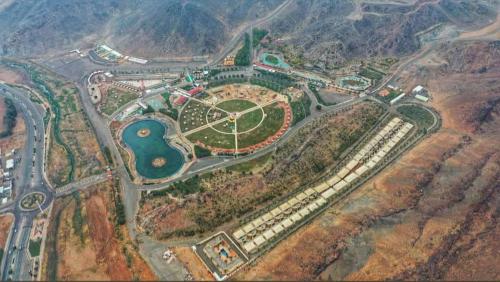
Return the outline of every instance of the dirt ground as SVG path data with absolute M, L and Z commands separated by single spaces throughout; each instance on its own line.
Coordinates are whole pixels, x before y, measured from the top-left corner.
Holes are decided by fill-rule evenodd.
M 10 214 L 6 214 L 8 215 L 0 215 L 0 249 L 3 249 L 5 246 L 6 241 L 9 233 L 10 232 L 10 228 L 13 221 L 13 216 Z
M 204 265 L 200 259 L 196 255 L 190 247 L 180 247 L 172 249 L 177 257 L 183 264 L 190 273 L 195 281 L 214 281 L 214 278 Z
M 236 279 L 249 280 L 310 280 L 314 279 L 353 280 L 496 280 L 500 279 L 498 238 L 500 231 L 498 223 L 500 200 L 500 152 L 500 101 L 498 97 L 500 65 L 499 48 L 487 42 L 444 46 L 438 53 L 448 64 L 434 69 L 417 65 L 410 69 L 402 84 L 409 85 L 418 81 L 427 85 L 433 97 L 433 106 L 442 114 L 443 128 L 437 133 L 424 140 L 395 163 L 357 190 L 342 202 L 332 207 L 311 223 L 294 234 L 248 268 L 238 274 Z M 482 75 L 477 74 L 478 69 L 482 71 Z
M 217 87 L 207 90 L 207 93 L 213 97 L 216 97 L 218 102 L 227 100 L 236 99 L 245 99 L 251 101 L 260 105 L 271 102 L 271 101 L 276 99 L 287 102 L 286 97 L 266 88 L 255 85 L 245 84 L 231 84 Z
M 124 228 L 116 228 L 113 220 L 114 214 L 111 208 L 115 205 L 111 199 L 111 184 L 103 183 L 84 193 L 80 193 L 80 205 L 74 196 L 69 196 L 56 202 L 53 216 L 57 219 L 50 224 L 57 224 L 58 213 L 60 213 L 58 230 L 54 230 L 53 226 L 49 230 L 48 236 L 57 236 L 56 250 L 57 254 L 56 265 L 48 265 L 49 273 L 56 268 L 58 280 L 156 280 L 155 276 L 137 252 L 133 244 L 129 239 Z M 78 223 L 78 205 L 82 216 L 81 228 L 76 227 Z M 47 249 L 49 253 L 54 244 L 49 243 Z M 47 280 L 52 277 L 46 276 Z M 50 234 L 56 232 L 57 235 Z
M 486 39 L 495 40 L 499 38 L 500 38 L 500 15 L 497 15 L 497 17 L 495 21 L 491 24 L 479 30 L 465 32 L 460 35 L 460 39 L 467 40 L 471 40 Z
M 26 130 L 24 120 L 20 112 L 18 112 L 18 116 L 16 120 L 16 125 L 11 136 L 4 138 L 0 138 L 0 148 L 1 152 L 9 152 L 13 149 L 20 149 L 24 147 L 26 135 L 25 136 Z M 0 99 L 0 131 L 4 131 L 3 122 L 3 117 L 5 113 L 5 104 L 3 99 Z
M 348 100 L 356 96 L 348 94 L 342 93 L 331 86 L 330 88 L 320 89 L 319 94 L 323 99 L 325 101 L 328 103 L 340 103 Z
M 16 84 L 21 83 L 26 80 L 23 74 L 17 71 L 0 66 L 0 81 L 3 81 L 7 83 Z

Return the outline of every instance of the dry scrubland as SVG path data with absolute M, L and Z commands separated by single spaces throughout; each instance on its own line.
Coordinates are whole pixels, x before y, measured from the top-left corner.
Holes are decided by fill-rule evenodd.
M 16 120 L 16 124 L 12 131 L 12 135 L 8 137 L 4 138 L 0 138 L 0 150 L 3 152 L 9 152 L 13 149 L 19 150 L 23 148 L 26 141 L 26 129 L 24 120 L 21 113 L 18 110 L 18 114 Z M 4 107 L 6 106 L 3 98 L 0 98 L 0 132 L 3 132 L 4 128 L 3 119 L 5 112 L 6 108 Z
M 25 76 L 21 72 L 3 67 L 0 66 L 0 81 L 13 84 L 21 83 L 25 81 Z
M 173 198 L 163 193 L 151 193 L 148 197 L 144 194 L 140 204 L 140 215 L 139 224 L 157 237 L 164 238 L 175 236 L 186 236 L 211 230 L 225 223 L 236 223 L 235 219 L 239 218 L 270 203 L 272 200 L 296 190 L 302 186 L 307 185 L 338 164 L 340 155 L 374 125 L 383 112 L 381 107 L 372 103 L 362 103 L 339 115 L 330 114 L 320 118 L 302 129 L 275 153 L 245 164 L 214 172 L 189 180 L 184 185 L 177 184 L 166 191 L 178 198 Z
M 395 279 L 500 280 L 499 259 L 499 245 L 500 228 L 498 224 L 500 200 L 500 107 L 499 93 L 500 89 L 500 43 L 460 43 L 442 46 L 438 53 L 429 56 L 440 57 L 445 64 L 434 66 L 425 66 L 426 57 L 409 71 L 402 84 L 411 85 L 417 82 L 428 85 L 434 99 L 432 104 L 443 116 L 443 128 L 437 133 L 424 140 L 396 163 L 357 190 L 352 195 L 282 243 L 255 264 L 240 272 L 236 279 L 258 280 L 267 279 L 343 279 L 354 280 Z
M 5 246 L 10 229 L 14 218 L 13 218 L 12 214 L 7 214 L 5 215 L 0 215 L 0 253 L 4 254 L 3 253 L 3 249 Z M 2 256 L 0 254 L 0 260 Z
M 16 125 L 13 130 L 13 134 L 9 137 L 0 139 L 0 148 L 3 152 L 7 152 L 15 148 L 19 149 L 23 147 L 25 142 L 25 125 L 24 120 L 20 112 L 18 110 L 18 115 L 16 121 Z M 0 66 L 0 81 L 13 84 L 25 82 L 25 76 L 21 72 Z M 3 118 L 5 114 L 5 103 L 3 97 L 0 100 L 0 133 L 4 130 Z
M 53 219 L 49 226 L 47 238 L 44 269 L 43 280 L 131 280 L 135 279 L 146 280 L 156 280 L 155 275 L 140 256 L 136 248 L 136 244 L 128 237 L 128 232 L 125 225 L 117 224 L 117 215 L 115 209 L 114 197 L 118 196 L 113 188 L 113 183 L 103 183 L 84 192 L 56 200 L 52 214 Z
M 76 180 L 101 172 L 104 160 L 89 122 L 86 117 L 82 109 L 77 90 L 73 84 L 64 82 L 47 76 L 46 79 L 48 87 L 53 91 L 60 106 L 61 114 L 60 130 L 63 142 L 68 145 L 74 157 L 74 169 L 73 178 Z M 49 176 L 56 184 L 63 184 L 70 181 L 71 177 L 67 167 L 71 167 L 71 157 L 65 158 L 65 153 L 62 147 L 55 144 L 55 138 L 52 138 L 51 146 L 55 149 L 50 151 L 49 160 L 50 165 L 48 170 Z
M 58 186 L 63 185 L 73 180 L 77 180 L 101 172 L 104 160 L 89 122 L 82 108 L 77 88 L 71 83 L 45 69 L 27 62 L 16 62 L 17 67 L 4 70 L 13 82 L 26 84 L 39 93 L 48 101 L 51 107 L 50 147 L 48 153 L 48 161 L 47 174 L 52 183 Z

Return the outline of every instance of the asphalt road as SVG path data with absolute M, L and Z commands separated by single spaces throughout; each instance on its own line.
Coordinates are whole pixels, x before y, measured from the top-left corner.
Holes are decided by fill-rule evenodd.
M 138 186 L 132 183 L 110 130 L 107 121 L 99 115 L 91 102 L 85 86 L 87 76 L 83 76 L 75 81 L 78 88 L 84 111 L 89 119 L 98 141 L 101 147 L 109 147 L 114 162 L 115 174 L 121 179 L 124 192 L 124 203 L 126 208 L 127 226 L 131 237 L 148 243 L 140 246 L 141 254 L 145 257 L 160 276 L 160 278 L 167 279 L 182 280 L 185 273 L 182 266 L 178 261 L 166 266 L 162 258 L 158 258 L 154 253 L 167 247 L 164 243 L 156 241 L 137 233 L 135 220 L 140 190 L 148 190 L 161 189 L 171 183 L 166 183 L 159 185 Z M 313 119 L 329 112 L 340 111 L 362 100 L 371 99 L 371 97 L 357 98 L 329 107 L 324 107 L 320 112 L 315 109 L 317 101 L 314 95 L 308 90 L 304 89 L 313 102 L 311 106 L 311 115 L 290 129 L 275 143 L 251 155 L 237 158 L 229 157 L 213 157 L 198 161 L 188 172 L 174 181 L 183 180 L 198 174 L 248 161 L 269 153 L 288 140 L 301 128 L 307 124 Z M 22 248 L 26 248 L 31 223 L 36 212 L 27 213 L 20 211 L 17 204 L 11 204 L 0 208 L 2 212 L 12 212 L 15 216 L 14 231 L 7 244 L 9 252 L 4 258 L 1 265 L 3 270 L 8 266 L 8 262 L 15 259 L 13 279 L 28 279 L 26 268 L 26 255 Z M 219 54 L 215 55 L 211 60 L 209 65 L 219 62 L 236 47 L 240 40 L 242 35 L 254 26 L 264 25 L 270 21 L 293 1 L 288 0 L 264 18 L 255 21 L 241 28 Z M 26 183 L 20 191 L 20 195 L 35 190 L 43 191 L 49 195 L 45 205 L 51 202 L 54 195 L 37 175 L 43 167 L 43 143 L 40 150 L 37 149 L 34 180 L 30 184 Z M 372 90 L 370 94 L 376 93 L 379 89 L 387 84 L 412 62 L 426 54 L 427 49 L 407 59 L 388 77 L 383 82 L 380 86 Z M 34 139 L 34 125 L 43 120 L 35 114 L 32 124 L 27 124 L 29 139 Z M 28 175 L 29 171 L 33 170 L 28 161 L 22 165 L 24 175 Z M 34 141 L 27 144 L 25 154 L 28 155 L 35 145 Z M 33 115 L 32 103 L 24 102 L 29 105 L 26 110 L 28 116 Z M 68 191 L 73 191 L 82 186 L 77 185 L 69 187 Z M 131 70 L 136 67 L 124 66 L 120 70 Z M 17 241 L 20 247 L 15 251 L 11 252 Z M 7 274 L 2 271 L 2 280 L 7 279 Z M 116 69 L 116 67 L 99 67 L 103 69 Z M 43 130 L 39 130 L 38 134 L 43 134 Z M 39 140 L 44 140 L 42 135 Z
M 209 60 L 209 65 L 215 65 L 228 55 L 239 43 L 243 35 L 247 32 L 251 33 L 252 28 L 260 26 L 267 24 L 273 20 L 283 10 L 291 3 L 294 1 L 292 0 L 287 0 L 279 6 L 274 10 L 264 17 L 248 23 L 240 27 L 233 36 L 231 40 L 227 43 L 226 43 L 224 48 L 211 58 Z
M 15 280 L 32 280 L 29 272 L 31 265 L 27 251 L 31 227 L 33 220 L 40 211 L 38 209 L 31 211 L 25 211 L 20 208 L 19 203 L 23 196 L 36 191 L 45 194 L 46 199 L 42 205 L 42 209 L 47 209 L 52 202 L 55 195 L 46 183 L 43 175 L 44 157 L 44 138 L 43 109 L 38 105 L 32 102 L 26 92 L 0 84 L 0 95 L 11 98 L 14 102 L 19 112 L 23 115 L 26 126 L 26 143 L 21 153 L 21 161 L 18 165 L 14 186 L 15 197 L 12 203 L 2 208 L 2 213 L 12 213 L 14 217 L 12 232 L 9 237 L 5 247 L 5 253 L 0 266 L 2 281 L 10 279 Z

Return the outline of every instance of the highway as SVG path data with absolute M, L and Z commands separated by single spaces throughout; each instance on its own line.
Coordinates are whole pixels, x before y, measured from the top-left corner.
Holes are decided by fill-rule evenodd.
M 32 280 L 29 272 L 31 265 L 27 251 L 31 227 L 33 220 L 40 211 L 38 209 L 31 211 L 22 210 L 19 205 L 20 201 L 24 195 L 34 192 L 40 192 L 44 194 L 46 198 L 41 208 L 45 209 L 49 207 L 53 200 L 54 194 L 45 181 L 44 172 L 44 143 L 45 133 L 43 119 L 43 109 L 38 105 L 32 102 L 24 91 L 1 84 L 0 85 L 0 95 L 12 99 L 21 114 L 23 115 L 26 126 L 26 143 L 21 153 L 21 161 L 16 170 L 16 176 L 14 184 L 15 190 L 15 196 L 11 204 L 2 207 L 2 213 L 12 213 L 14 216 L 12 231 L 8 238 L 5 248 L 5 254 L 1 262 L 0 269 L 2 281 L 10 279 L 15 280 Z

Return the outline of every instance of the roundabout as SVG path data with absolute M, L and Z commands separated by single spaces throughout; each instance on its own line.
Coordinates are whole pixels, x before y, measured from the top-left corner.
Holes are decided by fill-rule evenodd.
M 30 211 L 35 210 L 42 206 L 46 199 L 46 195 L 40 192 L 32 192 L 22 197 L 21 201 L 20 202 L 20 208 L 26 211 Z

